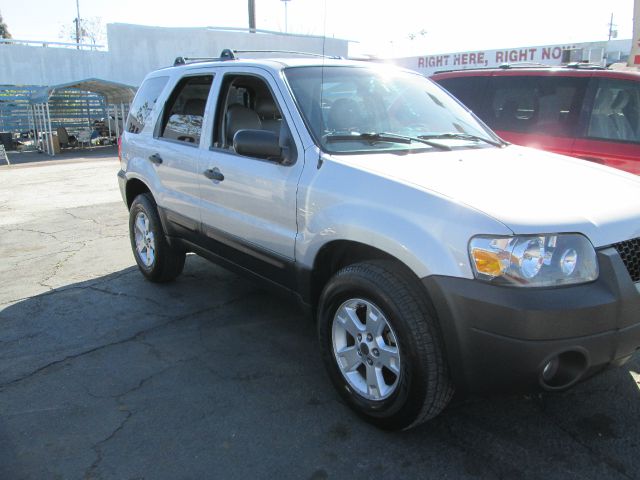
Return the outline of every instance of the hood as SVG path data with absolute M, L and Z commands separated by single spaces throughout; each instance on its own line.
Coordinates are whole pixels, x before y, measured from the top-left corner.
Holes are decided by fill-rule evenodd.
M 407 154 L 402 155 L 381 153 L 357 155 L 342 155 L 332 157 L 335 161 L 398 181 L 412 187 L 436 193 L 483 212 L 499 221 L 517 234 L 532 234 L 572 232 L 584 233 L 597 248 L 640 236 L 640 177 L 615 169 L 578 159 L 518 146 L 510 146 L 505 148 L 483 148 Z

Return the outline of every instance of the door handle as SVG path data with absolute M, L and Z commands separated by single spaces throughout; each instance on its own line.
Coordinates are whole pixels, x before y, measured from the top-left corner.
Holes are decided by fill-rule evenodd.
M 152 155 L 147 158 L 153 163 L 157 165 L 159 165 L 163 163 L 163 159 L 161 157 L 158 153 L 156 153 Z
M 223 181 L 225 177 L 224 176 L 216 166 L 215 168 L 209 169 L 208 169 L 203 172 L 204 176 L 210 179 L 218 181 Z

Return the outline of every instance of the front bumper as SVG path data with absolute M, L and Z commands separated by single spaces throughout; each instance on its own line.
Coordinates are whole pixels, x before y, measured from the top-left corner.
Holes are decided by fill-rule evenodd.
M 634 284 L 617 252 L 612 247 L 598 252 L 600 275 L 597 281 L 588 284 L 551 288 L 531 288 L 501 287 L 475 280 L 436 276 L 427 277 L 422 280 L 431 297 L 440 322 L 452 378 L 459 390 L 470 392 L 505 391 L 529 391 L 542 388 L 550 390 L 567 388 L 582 379 L 613 364 L 620 365 L 630 358 L 640 346 L 640 288 Z M 542 374 L 545 364 L 558 357 L 571 363 L 580 358 L 566 380 L 546 382 Z

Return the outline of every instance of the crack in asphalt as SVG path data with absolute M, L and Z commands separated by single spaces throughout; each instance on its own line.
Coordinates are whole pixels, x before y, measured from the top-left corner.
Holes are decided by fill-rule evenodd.
M 86 469 L 84 476 L 85 479 L 91 479 L 96 478 L 95 474 L 97 471 L 101 462 L 103 461 L 104 455 L 102 448 L 105 444 L 112 440 L 119 432 L 123 430 L 127 422 L 131 419 L 134 414 L 134 412 L 130 410 L 118 399 L 119 410 L 126 413 L 124 418 L 120 423 L 108 436 L 91 447 L 96 455 L 96 458 L 92 464 Z
M 129 293 L 121 292 L 116 292 L 105 289 L 102 289 L 92 285 L 88 287 L 88 289 L 94 291 L 115 297 L 122 297 L 131 299 L 139 301 L 145 301 L 153 304 L 161 308 L 166 308 L 165 304 L 155 299 L 141 296 L 133 295 Z
M 107 278 L 103 277 L 85 285 L 69 285 L 57 288 L 40 293 L 35 298 L 40 299 L 44 297 L 56 295 L 67 291 L 88 289 L 94 286 L 101 285 L 118 279 L 126 275 L 137 273 L 137 269 L 132 266 L 116 274 L 112 274 Z M 28 297 L 22 297 L 17 299 L 13 299 L 6 302 L 0 303 L 0 308 L 12 305 L 20 302 L 34 299 L 33 295 Z
M 74 249 L 70 251 L 68 255 L 64 258 L 58 261 L 52 268 L 51 274 L 47 276 L 43 279 L 37 282 L 41 287 L 51 290 L 56 288 L 46 283 L 57 275 L 62 267 L 73 257 L 88 245 L 86 241 L 79 241 L 75 242 L 78 246 Z
M 76 220 L 95 223 L 94 224 L 102 227 L 105 225 L 99 222 L 94 218 L 86 218 L 80 217 L 70 212 L 69 209 L 64 209 L 63 212 Z
M 90 349 L 74 354 L 65 356 L 64 358 L 52 361 L 36 369 L 29 373 L 10 381 L 0 385 L 0 393 L 8 387 L 12 386 L 60 364 L 118 345 L 137 340 L 141 337 L 150 333 L 186 319 L 190 317 L 217 310 L 225 307 L 244 299 L 246 295 L 241 295 L 219 304 L 172 318 L 166 322 L 143 329 L 125 338 L 94 347 Z M 160 314 L 156 314 L 162 316 L 167 316 Z
M 19 232 L 34 233 L 39 234 L 44 236 L 48 236 L 52 238 L 57 241 L 61 241 L 54 235 L 63 231 L 57 232 L 53 232 L 53 233 L 41 231 L 40 230 L 23 228 L 3 228 L 2 230 L 6 232 Z

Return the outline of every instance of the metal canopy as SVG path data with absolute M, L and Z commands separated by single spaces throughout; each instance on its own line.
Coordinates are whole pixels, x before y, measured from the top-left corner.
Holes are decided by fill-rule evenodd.
M 56 85 L 44 87 L 34 92 L 31 97 L 31 103 L 35 104 L 48 102 L 49 98 L 56 90 L 69 89 L 76 89 L 96 93 L 104 96 L 107 104 L 111 104 L 130 103 L 133 99 L 137 88 L 132 86 L 110 81 L 93 78 Z

